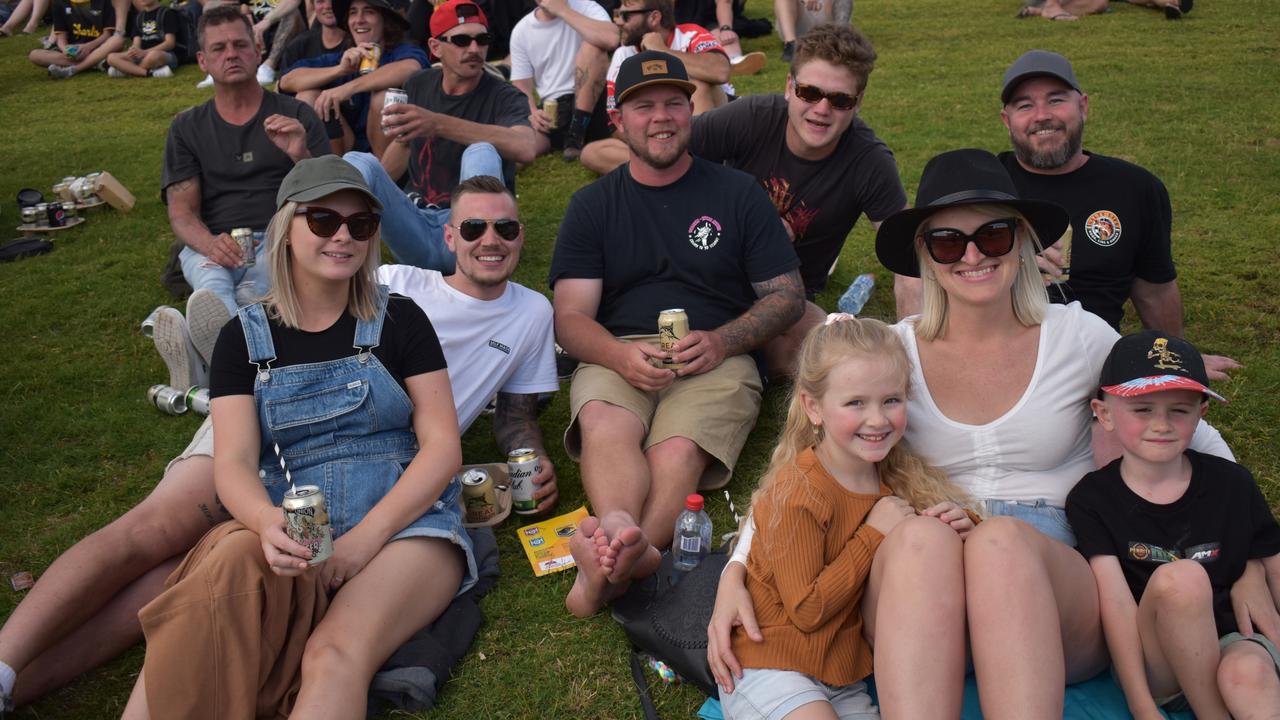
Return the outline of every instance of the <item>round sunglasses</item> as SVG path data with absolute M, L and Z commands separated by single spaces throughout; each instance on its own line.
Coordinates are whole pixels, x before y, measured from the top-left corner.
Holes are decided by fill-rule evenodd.
M 933 228 L 919 234 L 931 258 L 939 264 L 954 264 L 962 259 L 971 241 L 982 254 L 988 257 L 1000 257 L 1010 252 L 1013 248 L 1018 220 L 1015 218 L 1007 218 L 990 221 L 980 226 L 970 235 L 954 228 Z
M 471 242 L 478 240 L 484 235 L 490 223 L 496 234 L 505 241 L 515 241 L 521 232 L 522 224 L 517 220 L 507 218 L 490 220 L 479 218 L 469 218 L 453 226 L 464 241 Z
M 362 211 L 345 216 L 335 211 L 321 207 L 308 207 L 298 211 L 294 214 L 304 216 L 309 230 L 318 237 L 327 238 L 333 237 L 342 225 L 346 223 L 351 239 L 358 241 L 367 241 L 375 235 L 380 223 L 380 214 L 370 211 Z

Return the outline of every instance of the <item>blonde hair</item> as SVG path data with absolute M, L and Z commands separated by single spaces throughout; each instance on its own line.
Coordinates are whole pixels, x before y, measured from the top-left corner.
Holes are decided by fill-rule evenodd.
M 794 467 L 795 460 L 804 451 L 819 444 L 823 437 L 822 431 L 811 423 L 805 411 L 802 394 L 815 398 L 824 397 L 830 372 L 841 362 L 859 356 L 885 360 L 897 375 L 905 392 L 910 382 L 912 364 L 902 343 L 892 329 L 879 320 L 848 317 L 818 326 L 809 332 L 799 350 L 796 373 L 789 397 L 787 415 L 769 464 L 752 496 L 753 507 L 762 501 L 778 504 L 787 494 L 795 492 L 813 492 L 812 487 Z M 928 464 L 899 442 L 876 466 L 879 477 L 894 494 L 905 499 L 917 510 L 924 510 L 946 500 L 966 506 L 970 501 L 947 477 L 943 471 Z M 776 523 L 781 513 L 772 513 L 771 522 Z
M 1041 324 L 1047 312 L 1049 301 L 1036 261 L 1037 254 L 1042 251 L 1042 244 L 1033 227 L 1022 214 L 1010 206 L 984 203 L 964 207 L 989 218 L 1017 218 L 1020 238 L 1018 271 L 1011 292 L 1012 307 L 1016 317 L 1023 326 L 1029 327 Z M 948 298 L 933 272 L 931 258 L 922 243 L 917 243 L 915 249 L 920 270 L 923 289 L 921 311 L 915 330 L 918 337 L 926 341 L 937 339 L 943 334 L 948 319 Z M 925 218 L 917 232 L 925 228 L 930 219 Z
M 265 254 L 269 267 L 270 290 L 261 300 L 270 318 L 289 328 L 300 329 L 301 311 L 293 282 L 292 257 L 289 248 L 289 233 L 299 205 L 296 201 L 287 201 L 272 217 L 266 232 L 267 249 Z M 364 262 L 349 282 L 347 309 L 356 319 L 368 321 L 374 318 L 377 305 L 377 288 L 376 273 L 381 254 L 380 229 L 366 242 L 368 246 Z M 367 204 L 366 198 L 361 193 L 361 200 Z

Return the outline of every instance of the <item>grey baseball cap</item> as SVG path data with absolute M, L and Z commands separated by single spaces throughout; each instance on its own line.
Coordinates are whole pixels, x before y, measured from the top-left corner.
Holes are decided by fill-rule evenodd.
M 1006 71 L 1003 78 L 1001 98 L 1002 104 L 1008 104 L 1011 94 L 1023 80 L 1038 76 L 1048 76 L 1057 78 L 1078 92 L 1082 92 L 1076 79 L 1071 63 L 1063 55 L 1043 50 L 1031 50 L 1019 57 Z
M 289 201 L 306 202 L 316 200 L 343 190 L 353 190 L 365 195 L 373 210 L 382 210 L 382 205 L 369 189 L 360 172 L 352 165 L 336 155 L 326 155 L 321 157 L 304 159 L 296 163 L 281 183 L 277 196 L 277 210 Z

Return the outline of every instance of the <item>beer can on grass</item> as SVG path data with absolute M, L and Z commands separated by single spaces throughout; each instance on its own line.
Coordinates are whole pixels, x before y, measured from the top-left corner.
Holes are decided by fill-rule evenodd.
M 685 363 L 678 363 L 673 361 L 670 356 L 674 344 L 688 335 L 689 331 L 688 317 L 686 312 L 678 307 L 661 311 L 658 317 L 658 333 L 662 352 L 669 354 L 662 361 L 661 367 L 665 369 L 677 369 L 685 367 Z
M 537 509 L 537 503 L 534 497 L 534 490 L 533 477 L 540 473 L 541 469 L 537 454 L 532 448 L 520 448 L 510 452 L 507 460 L 512 494 L 512 508 L 516 513 L 526 515 L 535 513 Z
M 194 385 L 187 389 L 185 396 L 185 402 L 189 409 L 194 412 L 203 416 L 208 416 L 210 411 L 210 400 L 209 389 L 198 385 Z
M 289 489 L 285 494 L 282 505 L 286 521 L 286 533 L 290 538 L 311 550 L 312 554 L 309 564 L 315 565 L 328 559 L 333 553 L 332 531 L 323 493 L 318 486 L 308 485 Z
M 465 522 L 470 523 L 483 523 L 493 518 L 498 512 L 496 492 L 492 478 L 486 471 L 480 468 L 473 468 L 464 472 L 461 476 L 462 491 L 465 514 Z
M 543 112 L 550 118 L 550 129 L 558 129 L 559 125 L 558 98 L 549 98 L 543 100 Z
M 35 205 L 30 206 L 25 206 L 21 208 L 21 214 L 22 224 L 30 226 L 36 225 L 38 224 L 39 214 Z
M 362 57 L 359 66 L 359 75 L 366 75 L 377 69 L 379 65 L 382 53 L 382 47 L 378 44 L 373 44 L 368 50 L 368 54 Z
M 35 224 L 40 227 L 48 227 L 48 203 L 39 203 L 33 206 L 35 211 Z
M 187 393 L 183 391 L 165 384 L 158 384 L 150 387 L 147 393 L 147 400 L 163 412 L 173 415 L 180 415 L 185 413 L 188 408 L 186 399 Z
M 256 259 L 254 244 L 253 231 L 249 228 L 236 228 L 231 230 L 230 237 L 236 242 L 239 247 L 242 262 L 245 267 L 250 267 L 255 265 Z

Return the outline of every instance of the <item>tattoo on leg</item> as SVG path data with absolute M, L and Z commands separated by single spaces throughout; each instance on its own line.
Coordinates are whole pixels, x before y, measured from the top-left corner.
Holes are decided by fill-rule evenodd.
M 574 86 L 575 94 L 578 94 L 587 84 L 588 72 L 586 68 L 580 67 L 575 67 Z
M 199 507 L 202 513 L 211 527 L 217 524 L 216 520 L 206 504 L 200 502 Z

